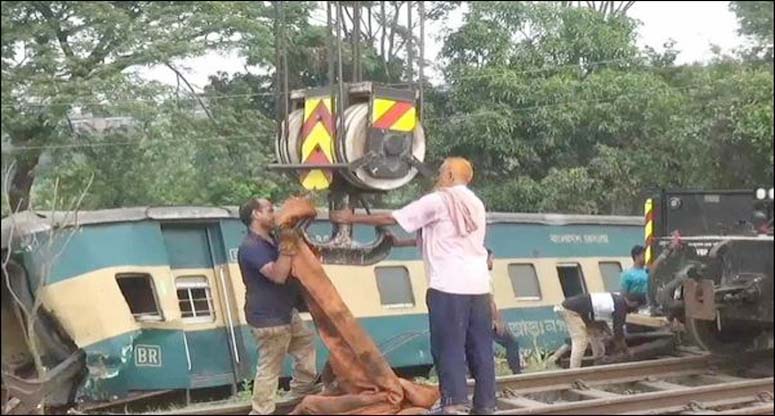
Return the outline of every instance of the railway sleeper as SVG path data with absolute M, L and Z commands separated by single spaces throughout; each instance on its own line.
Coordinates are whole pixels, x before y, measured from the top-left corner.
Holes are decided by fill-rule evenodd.
M 550 404 L 520 396 L 516 397 L 502 398 L 497 399 L 498 409 L 503 409 L 535 408 L 538 407 L 547 406 Z
M 661 380 L 645 380 L 634 383 L 638 386 L 656 391 L 661 391 L 678 390 L 690 388 L 691 387 L 680 384 L 665 381 Z M 714 383 L 708 383 L 711 384 L 716 384 Z
M 773 378 L 766 378 L 719 385 L 703 386 L 677 390 L 642 393 L 638 394 L 571 402 L 557 403 L 536 408 L 510 409 L 496 412 L 496 414 L 598 414 L 643 413 L 647 411 L 651 413 L 662 413 L 677 409 L 681 411 L 694 411 L 686 407 L 688 403 L 695 401 L 705 406 L 710 404 L 719 405 L 715 401 L 745 399 L 740 404 L 757 400 L 761 392 L 767 392 L 772 393 L 773 385 Z
M 729 399 L 705 401 L 703 402 L 691 401 L 685 405 L 659 408 L 644 413 L 647 414 L 663 414 L 667 413 L 674 414 L 690 415 L 709 414 L 751 414 L 746 412 L 747 410 L 767 406 L 767 404 L 759 402 L 754 396 L 746 396 Z M 630 412 L 622 413 L 625 415 L 640 414 L 644 414 L 643 410 L 635 412 Z

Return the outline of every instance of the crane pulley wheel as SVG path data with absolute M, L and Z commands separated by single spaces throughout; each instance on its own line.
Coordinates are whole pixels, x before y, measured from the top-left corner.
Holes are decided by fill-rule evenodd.
M 344 141 L 335 143 L 335 158 L 334 163 L 350 163 L 367 157 L 367 151 L 369 103 L 359 103 L 346 108 L 344 121 L 345 129 Z M 388 179 L 384 178 L 376 178 L 368 172 L 369 165 L 364 165 L 352 171 L 342 168 L 340 172 L 349 183 L 363 190 L 387 191 L 399 188 L 409 183 L 418 173 L 417 168 L 411 167 L 406 174 L 399 178 Z M 288 119 L 288 130 L 283 127 L 282 132 L 288 131 L 288 137 L 282 134 L 275 144 L 275 152 L 279 161 L 284 164 L 301 164 L 301 129 L 303 114 L 303 108 L 290 113 Z M 425 155 L 425 133 L 421 125 L 417 123 L 413 133 L 411 152 L 407 155 L 423 163 Z

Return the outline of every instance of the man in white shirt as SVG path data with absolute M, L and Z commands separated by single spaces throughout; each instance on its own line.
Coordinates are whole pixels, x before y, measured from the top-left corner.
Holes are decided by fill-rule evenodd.
M 473 413 L 490 414 L 496 407 L 492 320 L 490 305 L 490 278 L 487 266 L 487 254 L 484 244 L 486 227 L 485 208 L 482 202 L 467 186 L 473 178 L 473 169 L 467 160 L 460 158 L 446 158 L 440 169 L 436 190 L 399 210 L 383 214 L 357 215 L 349 211 L 332 213 L 332 222 L 353 223 L 381 226 L 397 224 L 410 233 L 421 230 L 418 245 L 421 249 L 429 285 L 426 300 L 429 312 L 431 347 L 435 367 L 438 374 L 442 408 L 436 410 L 444 414 L 454 414 L 462 411 L 468 403 L 466 380 L 466 361 L 476 383 L 474 391 Z

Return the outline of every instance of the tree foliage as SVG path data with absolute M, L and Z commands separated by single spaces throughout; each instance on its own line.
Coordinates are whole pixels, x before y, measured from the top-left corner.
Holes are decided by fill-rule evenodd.
M 446 39 L 443 54 L 449 87 L 433 121 L 434 154 L 437 159 L 449 153 L 472 157 L 479 172 L 476 184 L 491 209 L 552 211 L 586 213 L 638 213 L 646 190 L 662 187 L 751 187 L 772 181 L 772 82 L 770 73 L 738 61 L 718 59 L 707 67 L 674 67 L 675 51 L 671 43 L 661 56 L 652 49 L 641 51 L 635 46 L 636 24 L 624 15 L 607 16 L 585 8 L 564 8 L 551 4 L 527 4 L 523 2 L 485 2 L 473 4 L 461 28 Z
M 739 24 L 739 28 L 738 32 L 753 39 L 755 43 L 752 52 L 754 56 L 763 56 L 763 60 L 772 64 L 773 56 L 773 49 L 774 37 L 773 33 L 774 15 L 773 2 L 769 1 L 731 1 L 729 5 L 731 11 L 736 14 Z
M 751 188 L 773 182 L 772 4 L 767 2 L 731 2 L 742 33 L 757 40 L 757 49 L 733 56 L 720 56 L 703 65 L 675 65 L 681 45 L 669 41 L 662 52 L 637 46 L 638 23 L 625 15 L 632 2 L 470 2 L 462 25 L 446 36 L 439 61 L 446 82 L 426 90 L 425 112 L 431 165 L 452 154 L 470 158 L 476 167 L 475 186 L 490 210 L 617 214 L 639 214 L 646 192 L 655 188 Z M 3 114 L 3 167 L 14 161 L 16 168 L 12 190 L 21 199 L 34 183 L 33 203 L 41 206 L 52 200 L 57 178 L 59 194 L 76 195 L 91 174 L 95 177 L 83 208 L 170 204 L 237 204 L 253 194 L 279 199 L 300 189 L 296 180 L 264 168 L 274 159 L 275 90 L 274 7 L 267 2 L 3 2 Z M 416 18 L 410 30 L 403 19 L 408 2 L 361 2 L 363 27 L 359 48 L 364 79 L 389 83 L 406 82 L 409 34 L 418 35 Z M 289 87 L 293 89 L 328 85 L 327 29 L 318 17 L 326 12 L 315 2 L 284 2 Z M 213 75 L 201 96 L 192 95 L 182 77 L 178 87 L 163 86 L 137 78 L 131 69 L 139 65 L 166 64 L 213 49 L 238 51 L 259 71 Z M 72 114 L 74 109 L 99 117 L 131 117 L 132 123 L 123 128 L 89 132 L 79 128 Z M 377 200 L 383 206 L 397 206 L 420 194 L 431 182 L 420 179 Z M 342 66 L 346 80 L 352 73 L 353 9 L 345 10 Z M 461 2 L 427 2 L 426 19 L 441 19 Z
M 11 1 L 2 3 L 2 120 L 4 141 L 28 151 L 19 152 L 10 191 L 11 202 L 15 206 L 20 199 L 22 208 L 29 204 L 28 196 L 36 175 L 39 159 L 47 145 L 67 143 L 73 137 L 68 130 L 68 115 L 74 107 L 104 100 L 115 101 L 143 98 L 145 83 L 133 77 L 130 68 L 134 66 L 167 63 L 175 59 L 199 55 L 208 49 L 233 48 L 247 44 L 251 45 L 250 51 L 270 49 L 272 40 L 270 28 L 271 16 L 268 7 L 261 2 L 230 3 L 216 2 L 63 2 Z M 266 60 L 266 56 L 254 52 L 251 56 L 255 61 Z

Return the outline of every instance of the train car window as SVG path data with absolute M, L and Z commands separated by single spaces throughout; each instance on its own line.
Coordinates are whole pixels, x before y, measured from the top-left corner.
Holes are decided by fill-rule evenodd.
M 618 292 L 620 289 L 620 278 L 622 270 L 621 264 L 618 262 L 600 262 L 599 266 L 604 285 L 606 291 L 611 292 Z
M 537 300 L 541 299 L 541 293 L 537 274 L 533 264 L 508 264 L 508 273 L 515 297 L 519 299 L 526 299 Z
M 212 305 L 212 299 L 209 285 L 205 276 L 184 276 L 176 279 L 176 284 L 177 294 L 183 322 L 211 322 L 215 320 L 214 309 Z
M 163 319 L 158 304 L 156 293 L 151 275 L 144 273 L 122 273 L 116 275 L 116 281 L 127 303 L 134 318 L 138 321 L 160 321 Z
M 414 307 L 415 303 L 411 282 L 408 270 L 402 266 L 389 266 L 385 267 L 375 267 L 375 272 L 378 290 L 380 297 L 381 304 L 386 307 L 393 308 L 410 307 Z
M 580 265 L 575 263 L 573 264 L 562 264 L 557 266 L 558 275 L 564 295 L 566 298 L 582 294 L 586 292 L 583 278 L 583 274 Z

